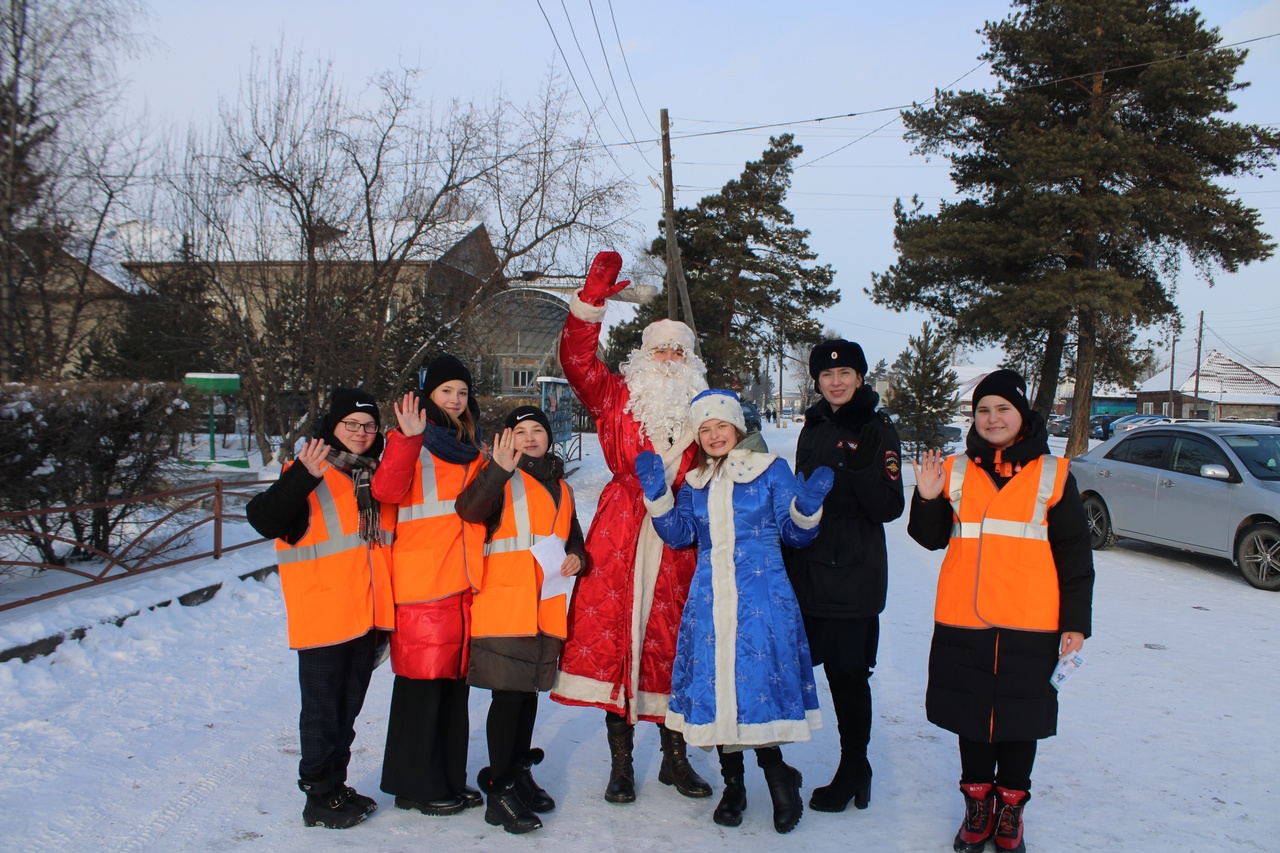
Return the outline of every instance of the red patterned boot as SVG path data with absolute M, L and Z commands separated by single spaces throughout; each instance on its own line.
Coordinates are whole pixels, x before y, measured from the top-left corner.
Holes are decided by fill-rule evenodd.
M 961 783 L 960 789 L 965 799 L 965 819 L 954 840 L 953 849 L 958 853 L 982 853 L 987 842 L 992 836 L 995 830 L 995 787 L 989 783 Z
M 1024 828 L 1022 814 L 1024 808 L 1030 797 L 1029 791 L 1007 789 L 1002 787 L 996 787 L 998 815 L 997 813 L 995 838 L 997 850 L 1003 853 L 1025 853 L 1026 849 L 1023 834 Z

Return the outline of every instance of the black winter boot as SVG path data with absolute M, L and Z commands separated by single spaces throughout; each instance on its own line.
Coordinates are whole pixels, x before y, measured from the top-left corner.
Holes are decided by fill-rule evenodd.
M 490 825 L 503 827 L 506 832 L 514 834 L 523 834 L 542 828 L 543 824 L 537 816 L 530 811 L 517 792 L 514 774 L 509 773 L 496 780 L 490 778 L 489 767 L 481 769 L 478 778 L 479 785 L 486 793 L 487 801 L 485 820 Z
M 865 756 L 852 757 L 843 754 L 839 766 L 830 784 L 814 789 L 809 802 L 810 807 L 817 811 L 828 812 L 843 812 L 852 800 L 856 809 L 865 809 L 869 806 L 872 773 L 870 765 Z
M 803 812 L 803 801 L 800 795 L 800 787 L 802 783 L 802 774 L 796 769 L 784 763 L 779 763 L 764 770 L 774 808 L 774 825 L 776 832 L 784 834 L 789 832 L 798 824 Z
M 743 776 L 739 773 L 735 775 L 726 774 L 723 778 L 725 785 L 721 799 L 713 814 L 713 821 L 720 825 L 732 827 L 740 826 L 743 819 L 743 812 L 747 806 L 747 801 Z
M 347 801 L 358 808 L 363 809 L 366 815 L 371 814 L 377 809 L 377 802 L 372 798 L 357 792 L 353 787 L 343 785 Z
M 694 798 L 710 797 L 712 791 L 711 786 L 697 774 L 688 761 L 686 742 L 681 732 L 659 725 L 663 758 L 659 773 L 659 781 L 668 785 L 674 785 L 683 796 Z
M 605 800 L 614 803 L 630 803 L 636 800 L 634 773 L 632 757 L 634 740 L 634 727 L 625 717 L 607 712 L 606 717 L 607 734 L 611 758 L 610 778 L 605 793 Z
M 544 751 L 539 748 L 534 748 L 518 759 L 514 777 L 519 795 L 533 812 L 544 813 L 554 810 L 556 806 L 554 799 L 542 788 L 536 783 L 531 773 L 531 766 L 541 763 L 544 758 Z
M 366 819 L 368 813 L 362 808 L 348 801 L 345 786 L 335 786 L 331 780 L 315 780 L 299 779 L 298 787 L 308 796 L 303 812 L 304 824 L 309 827 L 322 827 L 334 829 L 344 829 L 353 827 Z

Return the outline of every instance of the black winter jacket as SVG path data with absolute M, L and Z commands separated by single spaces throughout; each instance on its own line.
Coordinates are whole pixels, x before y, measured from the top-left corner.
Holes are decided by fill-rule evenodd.
M 879 395 L 867 385 L 858 389 L 850 402 L 834 412 L 825 398 L 808 409 L 797 447 L 796 472 L 809 476 L 819 466 L 829 466 L 834 472 L 834 484 L 823 505 L 823 515 L 817 539 L 807 549 L 787 549 L 784 555 L 791 581 L 803 614 L 823 618 L 864 618 L 878 615 L 885 608 L 887 589 L 887 551 L 883 525 L 899 517 L 904 510 L 900 441 L 889 418 L 876 410 Z M 858 470 L 849 469 L 849 454 L 858 447 L 862 430 L 871 423 L 879 435 L 880 447 L 868 466 Z

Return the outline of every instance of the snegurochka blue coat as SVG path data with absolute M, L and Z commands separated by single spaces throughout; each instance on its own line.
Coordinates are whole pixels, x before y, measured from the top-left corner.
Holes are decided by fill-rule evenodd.
M 698 544 L 697 565 L 680 627 L 672 677 L 672 690 L 666 725 L 683 733 L 687 742 L 697 746 L 723 746 L 742 749 L 809 740 L 811 731 L 822 726 L 808 643 L 798 605 L 781 556 L 780 543 L 805 548 L 816 536 L 821 515 L 801 516 L 793 506 L 797 483 L 784 459 L 741 447 L 733 449 L 714 475 L 703 469 L 691 470 L 674 500 L 670 490 L 649 505 L 657 533 L 673 548 Z

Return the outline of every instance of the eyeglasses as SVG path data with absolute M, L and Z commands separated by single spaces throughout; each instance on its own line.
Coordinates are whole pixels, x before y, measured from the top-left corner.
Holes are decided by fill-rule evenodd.
M 367 434 L 376 434 L 379 429 L 377 424 L 373 422 L 365 423 L 352 420 L 344 420 L 339 422 L 348 432 L 354 433 L 362 431 Z

